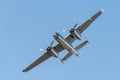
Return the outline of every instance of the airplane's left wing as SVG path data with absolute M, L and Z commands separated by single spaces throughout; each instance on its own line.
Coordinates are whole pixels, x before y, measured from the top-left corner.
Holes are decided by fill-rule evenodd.
M 101 10 L 100 10 L 95 14 L 92 16 L 86 21 L 82 24 L 76 29 L 79 33 L 80 34 L 87 28 L 88 28 L 89 25 L 93 22 L 102 14 L 103 10 L 102 8 Z
M 76 28 L 76 30 L 79 34 L 80 36 L 82 32 L 87 28 L 88 28 L 88 26 L 92 23 L 102 14 L 103 10 L 102 9 L 100 10 L 95 14 L 92 16 L 82 24 Z M 75 38 L 70 35 L 72 34 L 70 34 L 64 39 L 70 44 L 72 44 L 74 42 Z
M 30 65 L 23 70 L 23 72 L 26 72 L 30 70 L 39 64 L 51 57 L 52 56 L 48 54 L 50 53 L 45 52 L 47 53 L 44 54 L 35 61 Z

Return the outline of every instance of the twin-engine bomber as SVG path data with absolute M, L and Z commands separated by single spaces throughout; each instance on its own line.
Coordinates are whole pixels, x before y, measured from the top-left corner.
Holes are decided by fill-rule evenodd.
M 88 42 L 88 40 L 85 41 L 80 44 L 74 48 L 72 45 L 72 44 L 75 40 L 79 40 L 83 39 L 81 37 L 82 32 L 87 28 L 88 28 L 89 25 L 93 22 L 102 14 L 103 10 L 102 9 L 100 10 L 95 14 L 92 16 L 82 24 L 79 26 L 78 27 L 76 23 L 73 27 L 73 29 L 72 27 L 69 31 L 69 33 L 65 38 L 58 33 L 53 34 L 53 38 L 59 43 L 54 46 L 52 46 L 53 42 L 53 40 L 50 45 L 51 46 L 47 46 L 49 47 L 47 48 L 45 53 L 36 60 L 30 65 L 23 70 L 23 72 L 26 72 L 30 70 L 36 66 L 49 58 L 53 56 L 53 57 L 58 58 L 59 58 L 61 62 L 65 61 L 66 60 L 73 55 L 79 56 L 78 50 L 85 46 Z M 62 58 L 62 59 L 60 58 L 58 53 L 64 50 L 67 50 L 68 52 L 69 53 Z

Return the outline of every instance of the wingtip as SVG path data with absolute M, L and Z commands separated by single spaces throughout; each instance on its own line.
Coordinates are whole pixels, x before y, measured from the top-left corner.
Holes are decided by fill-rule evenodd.
M 21 72 L 26 72 L 24 70 Z
M 22 70 L 22 72 L 28 72 L 26 70 Z

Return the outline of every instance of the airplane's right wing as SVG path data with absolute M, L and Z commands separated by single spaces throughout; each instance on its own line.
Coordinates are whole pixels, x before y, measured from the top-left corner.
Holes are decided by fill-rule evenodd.
M 102 14 L 103 10 L 102 9 L 95 14 L 82 24 L 76 29 L 79 34 L 81 35 L 82 32 L 87 28 L 88 28 L 89 25 L 93 22 Z
M 47 53 L 45 53 L 40 57 L 36 60 L 30 65 L 23 70 L 23 72 L 26 72 L 30 70 L 39 64 L 51 57 L 52 56 L 48 54 L 50 53 L 45 52 Z

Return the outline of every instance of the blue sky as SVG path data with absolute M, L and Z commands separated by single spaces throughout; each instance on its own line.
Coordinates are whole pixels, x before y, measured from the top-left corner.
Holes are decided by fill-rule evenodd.
M 120 1 L 116 0 L 106 0 L 102 1 L 94 0 L 59 0 L 61 1 L 55 0 L 18 0 L 1 0 L 0 3 L 0 55 L 1 53 L 0 60 L 0 79 L 3 80 L 57 80 L 112 80 L 119 80 L 120 78 L 120 42 L 120 36 L 119 38 L 120 30 L 120 21 L 119 23 L 120 15 L 119 17 L 120 12 L 118 8 L 119 8 L 119 5 Z M 45 51 L 40 52 L 39 49 L 42 48 L 47 48 L 47 47 L 53 39 L 54 40 L 52 36 L 54 32 L 58 32 L 65 36 L 69 33 L 67 32 L 63 33 L 62 30 L 65 29 L 70 29 L 74 24 L 78 22 L 79 26 L 82 23 L 95 13 L 100 9 L 104 9 L 104 13 L 92 24 L 90 26 L 83 34 L 86 36 L 90 43 L 78 52 L 82 55 L 78 58 L 74 56 L 73 56 L 63 64 L 57 59 L 53 58 L 51 58 L 35 68 L 30 71 L 26 73 L 21 72 L 23 69 L 30 64 L 45 52 Z M 55 41 L 54 45 L 58 43 L 56 42 Z M 62 52 L 61 55 L 66 53 Z

